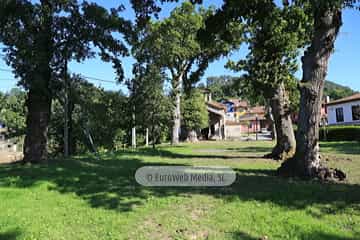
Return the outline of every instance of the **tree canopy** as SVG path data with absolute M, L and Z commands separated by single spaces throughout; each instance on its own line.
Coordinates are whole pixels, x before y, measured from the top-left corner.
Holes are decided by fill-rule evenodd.
M 42 0 L 38 3 L 27 0 L 7 0 L 0 3 L 0 42 L 5 45 L 4 51 L 6 63 L 13 68 L 15 76 L 20 79 L 19 82 L 28 92 L 26 104 L 28 112 L 26 122 L 27 126 L 24 151 L 24 162 L 42 162 L 47 160 L 47 134 L 51 113 L 51 105 L 53 97 L 61 87 L 61 82 L 66 79 L 67 71 L 67 61 L 73 60 L 80 61 L 98 55 L 104 61 L 112 62 L 113 66 L 117 73 L 119 80 L 123 79 L 123 71 L 120 57 L 128 54 L 125 42 L 114 37 L 114 33 L 122 34 L 125 40 L 129 39 L 132 32 L 130 22 L 123 19 L 119 14 L 123 9 L 122 5 L 116 9 L 107 10 L 99 5 L 85 1 L 81 2 L 74 0 Z

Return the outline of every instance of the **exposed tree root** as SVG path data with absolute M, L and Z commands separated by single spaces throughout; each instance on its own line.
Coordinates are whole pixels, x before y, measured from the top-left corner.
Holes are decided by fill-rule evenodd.
M 317 168 L 313 168 L 306 171 L 302 169 L 297 166 L 295 158 L 292 158 L 288 160 L 282 163 L 282 164 L 277 170 L 276 175 L 279 176 L 288 178 L 291 177 L 298 177 L 304 179 L 318 179 L 322 181 L 331 181 L 329 182 L 343 181 L 346 179 L 346 175 L 342 170 L 334 168 L 330 168 L 326 166 L 322 165 L 321 166 Z
M 290 154 L 290 153 L 284 151 L 284 152 L 279 153 L 277 152 L 274 153 L 274 152 L 267 154 L 264 155 L 263 158 L 272 159 L 278 161 L 283 161 L 290 158 L 294 154 Z
M 263 158 L 273 159 L 279 161 L 284 161 L 292 157 L 294 157 L 293 156 L 295 152 L 295 148 L 291 148 L 287 151 L 284 149 L 277 146 L 271 151 L 273 152 L 264 155 Z

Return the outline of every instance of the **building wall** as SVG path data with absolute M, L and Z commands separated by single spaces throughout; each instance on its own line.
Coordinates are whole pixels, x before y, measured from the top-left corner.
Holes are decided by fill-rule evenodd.
M 360 121 L 353 121 L 352 116 L 352 106 L 360 105 L 360 101 L 354 101 L 352 102 L 342 103 L 334 105 L 327 106 L 328 122 L 329 125 L 338 124 L 360 124 Z M 340 108 L 342 107 L 343 108 L 344 122 L 337 122 L 336 119 L 336 108 Z
M 227 125 L 226 128 L 226 135 L 227 139 L 236 139 L 241 137 L 241 135 L 242 131 L 241 133 L 242 126 L 240 125 Z
M 241 125 L 241 129 L 242 133 L 247 134 L 247 133 L 251 133 L 260 132 L 261 130 L 261 122 L 260 120 L 256 121 L 254 120 L 252 120 L 248 122 L 242 122 Z
M 236 121 L 236 113 L 234 112 L 229 112 L 227 113 L 226 114 L 226 120 L 232 121 Z

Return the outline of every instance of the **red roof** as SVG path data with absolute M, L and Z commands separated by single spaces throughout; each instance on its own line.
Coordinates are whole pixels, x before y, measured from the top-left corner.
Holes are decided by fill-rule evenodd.
M 208 103 L 207 101 L 207 105 L 210 105 L 208 106 L 218 109 L 227 111 L 226 110 L 226 105 L 223 104 L 218 102 L 213 101 L 209 101 Z
M 326 104 L 329 105 L 333 105 L 343 103 L 349 102 L 356 101 L 360 100 L 360 93 L 357 93 L 351 96 L 347 97 L 332 101 Z
M 230 99 L 226 101 L 231 102 L 236 106 L 234 107 L 240 107 L 244 108 L 248 107 L 248 102 L 244 100 L 234 99 Z

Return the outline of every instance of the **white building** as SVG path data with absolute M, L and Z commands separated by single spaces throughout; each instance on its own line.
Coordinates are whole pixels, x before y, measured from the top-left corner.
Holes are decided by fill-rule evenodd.
M 326 106 L 327 106 L 328 123 L 329 125 L 356 124 L 360 124 L 360 93 L 357 93 L 357 94 L 344 98 L 329 102 Z

